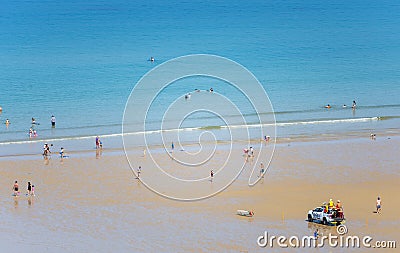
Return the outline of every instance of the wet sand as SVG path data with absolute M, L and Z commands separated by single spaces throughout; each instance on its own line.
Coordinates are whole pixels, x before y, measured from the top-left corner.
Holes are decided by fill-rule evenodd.
M 211 198 L 194 202 L 184 202 L 169 200 L 152 192 L 136 179 L 122 152 L 103 150 L 102 155 L 91 152 L 84 156 L 73 155 L 62 161 L 55 155 L 47 162 L 39 156 L 28 159 L 16 159 L 9 161 L 0 161 L 0 203 L 0 225 L 2 229 L 0 243 L 3 250 L 29 250 L 33 252 L 84 252 L 91 251 L 108 252 L 112 251 L 129 252 L 262 252 L 283 250 L 276 248 L 259 248 L 256 238 L 266 232 L 277 235 L 298 236 L 311 235 L 317 227 L 324 233 L 335 232 L 335 228 L 306 222 L 307 211 L 332 198 L 341 200 L 345 211 L 346 223 L 351 235 L 369 235 L 378 240 L 400 240 L 398 211 L 400 207 L 398 199 L 400 172 L 397 148 L 400 143 L 400 138 L 392 135 L 390 139 L 383 136 L 374 141 L 365 139 L 280 143 L 276 148 L 273 160 L 265 177 L 255 187 L 247 187 L 247 181 L 251 171 L 249 162 L 239 178 L 223 192 Z M 20 196 L 16 198 L 11 196 L 14 179 L 19 181 L 21 193 L 25 193 L 27 181 L 31 181 L 35 186 L 36 197 Z M 146 177 L 152 163 L 150 157 L 138 151 L 136 161 L 143 167 L 141 176 Z M 250 209 L 255 211 L 254 218 L 236 216 L 236 209 Z M 374 214 L 376 197 L 381 195 L 383 207 L 382 214 Z M 239 165 L 244 161 L 240 150 L 235 150 L 237 155 L 230 157 Z M 212 183 L 207 181 L 204 187 L 217 187 L 219 178 L 217 173 Z M 172 160 L 156 152 L 163 164 L 174 164 Z M 309 252 L 311 249 L 293 249 L 294 252 Z M 346 249 L 328 249 L 340 252 Z M 228 151 L 220 150 L 221 155 Z M 168 166 L 173 171 L 176 167 Z

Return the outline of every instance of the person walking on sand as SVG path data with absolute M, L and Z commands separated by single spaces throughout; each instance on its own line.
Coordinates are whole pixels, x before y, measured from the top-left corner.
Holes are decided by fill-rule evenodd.
M 16 180 L 13 186 L 14 196 L 18 196 L 19 194 L 19 186 L 17 181 Z
M 214 173 L 212 169 L 210 172 L 210 181 L 212 182 L 213 181 Z
M 264 165 L 261 161 L 260 168 L 260 177 L 264 178 L 264 170 L 265 172 L 264 168 Z
M 27 189 L 27 194 L 25 195 L 31 195 L 31 193 L 32 187 L 30 182 L 28 182 Z
M 382 203 L 381 202 L 381 198 L 378 196 L 376 203 L 376 213 L 378 213 L 378 215 L 381 211 L 381 207 Z
M 60 151 L 60 153 L 59 151 L 60 157 L 61 159 L 65 157 L 64 153 L 64 149 L 62 146 Z
M 171 148 L 171 153 L 173 153 L 174 149 L 174 143 L 172 141 Z
M 56 123 L 56 119 L 54 115 L 52 115 L 51 118 L 51 122 L 52 128 L 55 128 Z
M 141 166 L 140 165 L 137 169 L 137 179 L 141 178 L 140 177 L 141 170 Z
M 31 195 L 34 196 L 35 196 L 35 187 L 32 183 L 31 191 Z

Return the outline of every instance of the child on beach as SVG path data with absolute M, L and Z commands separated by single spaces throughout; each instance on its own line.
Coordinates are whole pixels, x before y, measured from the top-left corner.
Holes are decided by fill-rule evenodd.
M 317 228 L 314 232 L 314 239 L 317 240 L 319 236 L 319 231 Z
M 64 153 L 64 149 L 62 146 L 61 149 L 59 153 L 60 153 L 60 158 L 64 158 L 65 157 Z
M 31 196 L 35 196 L 34 185 L 32 185 L 31 188 Z

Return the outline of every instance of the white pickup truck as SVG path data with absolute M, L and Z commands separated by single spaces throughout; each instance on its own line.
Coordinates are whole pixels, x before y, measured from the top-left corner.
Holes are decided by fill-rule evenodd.
M 345 220 L 344 215 L 342 210 L 338 210 L 334 208 L 330 208 L 326 213 L 324 207 L 317 207 L 313 210 L 309 210 L 308 212 L 307 219 L 309 222 L 319 222 L 325 225 L 339 225 L 345 222 Z

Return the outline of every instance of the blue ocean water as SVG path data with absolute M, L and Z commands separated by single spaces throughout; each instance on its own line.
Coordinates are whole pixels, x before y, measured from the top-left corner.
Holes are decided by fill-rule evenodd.
M 344 131 L 397 129 L 400 122 L 400 43 L 400 3 L 395 1 L 168 1 L 2 1 L 0 12 L 0 106 L 4 109 L 0 116 L 0 123 L 9 118 L 11 125 L 0 127 L 0 143 L 29 140 L 28 133 L 32 116 L 41 124 L 35 126 L 41 139 L 114 134 L 121 133 L 121 125 L 125 104 L 133 87 L 140 78 L 154 67 L 175 57 L 191 54 L 213 54 L 229 58 L 243 65 L 257 77 L 267 92 L 275 111 L 278 124 L 278 137 Z M 229 86 L 210 80 L 192 80 L 203 91 L 213 87 L 220 93 L 230 97 L 234 101 L 241 101 L 239 93 L 230 92 Z M 188 93 L 188 86 L 178 85 L 173 89 L 166 89 L 163 102 L 154 108 L 155 112 L 167 103 Z M 187 126 L 213 126 L 219 122 L 201 115 L 192 119 Z M 57 117 L 57 127 L 52 129 L 50 123 L 51 114 Z M 150 120 L 161 121 L 161 114 L 155 113 Z M 354 112 L 350 107 L 353 100 L 357 100 L 357 108 Z M 243 103 L 243 112 L 249 114 L 254 113 Z M 322 107 L 327 104 L 333 105 L 329 111 Z M 156 62 L 147 61 L 152 55 Z M 349 107 L 342 108 L 343 103 Z

